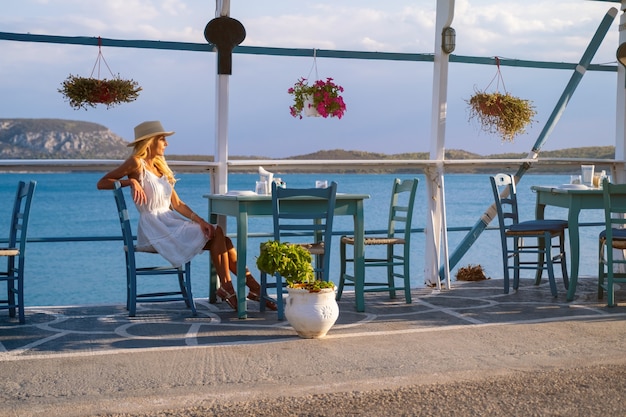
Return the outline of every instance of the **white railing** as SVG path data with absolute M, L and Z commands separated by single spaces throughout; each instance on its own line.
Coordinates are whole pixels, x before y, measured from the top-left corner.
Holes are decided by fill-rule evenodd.
M 523 158 L 519 159 L 466 159 L 438 161 L 434 160 L 396 160 L 392 159 L 376 160 L 307 160 L 287 159 L 229 160 L 227 165 L 230 172 L 256 172 L 259 166 L 286 168 L 295 171 L 301 170 L 308 171 L 314 169 L 320 172 L 328 172 L 372 168 L 391 170 L 398 169 L 414 169 L 422 171 L 442 163 L 447 172 L 473 172 L 476 168 L 515 169 L 524 164 L 543 169 L 558 167 L 570 167 L 574 170 L 578 169 L 581 164 L 593 164 L 614 172 L 626 168 L 626 162 L 613 159 L 546 158 Z M 123 161 L 117 160 L 66 159 L 0 159 L 0 172 L 19 171 L 43 171 L 52 172 L 75 171 L 83 172 L 88 171 L 108 171 L 120 165 Z M 169 165 L 178 172 L 203 172 L 216 170 L 218 166 L 217 162 L 207 161 L 190 161 L 168 160 Z

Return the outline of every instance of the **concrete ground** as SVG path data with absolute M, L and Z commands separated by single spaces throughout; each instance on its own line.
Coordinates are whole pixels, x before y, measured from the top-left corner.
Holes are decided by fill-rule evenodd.
M 300 339 L 286 322 L 277 322 L 275 312 L 259 313 L 257 303 L 249 302 L 249 319 L 241 320 L 225 305 L 213 305 L 198 299 L 199 315 L 193 318 L 180 303 L 143 305 L 136 318 L 128 318 L 122 306 L 89 306 L 28 309 L 26 325 L 19 326 L 15 320 L 0 315 L 0 416 L 91 416 L 95 415 L 138 416 L 254 416 L 503 415 L 626 415 L 626 323 L 626 291 L 617 291 L 618 307 L 608 308 L 598 300 L 594 279 L 580 279 L 575 300 L 567 303 L 562 285 L 555 300 L 546 284 L 537 287 L 525 279 L 518 291 L 503 295 L 502 281 L 454 282 L 451 290 L 414 289 L 414 302 L 408 306 L 402 299 L 391 300 L 384 294 L 367 294 L 365 314 L 354 312 L 354 297 L 348 292 L 340 302 L 340 319 L 323 340 Z

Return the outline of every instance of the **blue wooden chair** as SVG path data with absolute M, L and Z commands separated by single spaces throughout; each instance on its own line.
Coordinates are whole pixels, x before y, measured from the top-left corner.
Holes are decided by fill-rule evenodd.
M 539 285 L 541 278 L 541 271 L 547 270 L 552 295 L 557 298 L 557 289 L 554 274 L 554 264 L 560 264 L 564 283 L 566 290 L 569 285 L 566 263 L 565 242 L 565 230 L 567 226 L 567 221 L 546 219 L 531 220 L 520 222 L 517 201 L 516 185 L 513 176 L 508 174 L 498 174 L 490 178 L 496 206 L 502 247 L 502 257 L 504 269 L 504 294 L 509 292 L 510 271 L 513 270 L 513 289 L 518 290 L 521 270 L 533 270 L 537 272 L 535 284 Z M 558 252 L 554 256 L 552 241 L 555 237 L 559 239 Z M 508 263 L 512 257 L 513 264 Z
M 114 195 L 117 207 L 123 238 L 125 255 L 127 279 L 127 309 L 129 312 L 129 316 L 134 317 L 136 313 L 136 304 L 139 302 L 159 302 L 184 301 L 188 308 L 192 310 L 193 315 L 196 315 L 196 310 L 191 288 L 191 266 L 189 261 L 182 267 L 163 266 L 137 267 L 136 252 L 134 238 L 132 233 L 131 224 L 123 192 L 119 182 L 115 182 Z M 168 291 L 144 293 L 138 293 L 137 277 L 142 276 L 157 276 L 160 275 L 176 275 L 178 279 L 179 290 L 173 291 Z M 148 252 L 156 254 L 158 252 Z
M 7 266 L 6 270 L 0 271 L 0 281 L 6 282 L 7 286 L 6 299 L 0 299 L 0 309 L 9 309 L 9 317 L 15 317 L 17 312 L 20 325 L 25 323 L 24 302 L 24 273 L 26 249 L 26 241 L 28 224 L 32 199 L 36 186 L 35 180 L 28 183 L 21 181 L 18 184 L 11 217 L 8 243 L 8 247 L 0 247 L 0 256 L 7 258 Z
M 603 299 L 605 289 L 607 293 L 607 304 L 610 308 L 616 306 L 614 291 L 614 283 L 626 283 L 626 261 L 623 256 L 615 257 L 614 250 L 626 250 L 626 199 L 626 184 L 611 184 L 605 179 L 603 182 L 603 190 L 605 221 L 605 229 L 599 234 L 599 248 L 598 299 Z M 619 271 L 614 271 L 616 267 Z
M 326 188 L 282 188 L 273 183 L 272 188 L 273 218 L 274 240 L 299 244 L 306 248 L 314 257 L 314 271 L 316 275 L 316 279 L 329 281 L 329 273 L 330 257 L 328 253 L 331 247 L 333 222 L 336 197 L 337 183 L 333 182 Z M 260 280 L 261 294 L 260 310 L 265 311 L 265 299 L 276 303 L 278 319 L 283 321 L 284 315 L 283 290 L 286 284 L 278 273 L 274 276 L 276 282 L 268 283 L 268 273 L 261 271 Z M 298 203 L 293 205 L 290 200 L 307 198 L 307 204 Z M 267 289 L 275 289 L 276 297 L 267 294 Z
M 386 248 L 386 256 L 365 255 L 365 268 L 386 268 L 385 280 L 380 279 L 368 280 L 365 276 L 362 288 L 358 285 L 354 276 L 347 273 L 347 263 L 354 263 L 354 257 L 346 257 L 346 246 L 354 246 L 355 240 L 354 236 L 342 236 L 340 242 L 340 277 L 337 296 L 338 301 L 340 299 L 345 285 L 355 287 L 355 296 L 364 299 L 364 292 L 389 292 L 390 298 L 396 298 L 396 291 L 401 290 L 404 294 L 406 303 L 411 303 L 410 270 L 410 250 L 412 219 L 415 199 L 418 182 L 418 178 L 403 180 L 395 178 L 393 185 L 389 213 L 387 231 L 386 235 L 365 235 L 365 248 L 377 246 Z M 395 281 L 401 279 L 401 284 Z

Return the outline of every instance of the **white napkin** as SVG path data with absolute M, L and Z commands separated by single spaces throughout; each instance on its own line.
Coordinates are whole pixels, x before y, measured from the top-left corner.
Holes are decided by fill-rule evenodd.
M 273 176 L 274 174 L 266 170 L 261 166 L 260 165 L 258 169 L 259 173 L 260 181 L 265 181 L 266 183 L 266 194 L 270 194 L 271 192 L 271 188 L 273 180 Z

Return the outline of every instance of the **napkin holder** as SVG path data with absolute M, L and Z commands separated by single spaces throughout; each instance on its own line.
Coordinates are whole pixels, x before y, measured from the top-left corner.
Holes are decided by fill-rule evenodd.
M 259 180 L 266 183 L 266 194 L 270 194 L 273 180 L 273 176 L 274 174 L 266 170 L 261 166 L 260 165 L 258 169 L 259 175 Z

